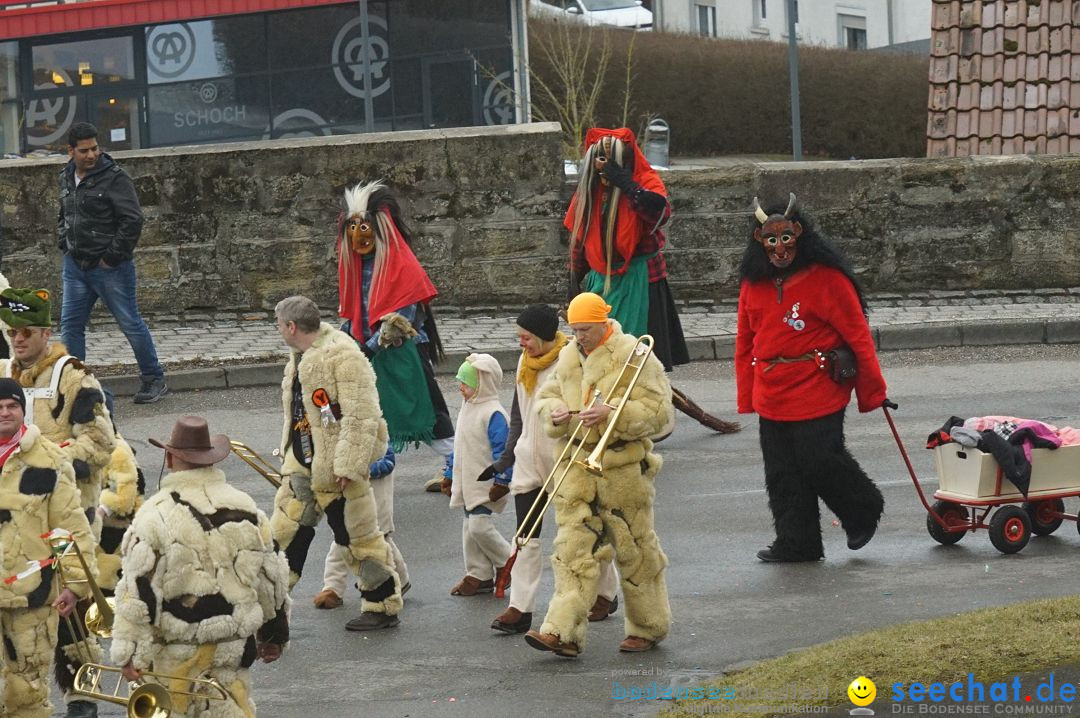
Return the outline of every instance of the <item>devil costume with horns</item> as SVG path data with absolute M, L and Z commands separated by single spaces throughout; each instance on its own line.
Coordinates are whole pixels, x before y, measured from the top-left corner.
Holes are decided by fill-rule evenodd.
M 625 333 L 635 336 L 651 334 L 655 342 L 654 352 L 667 371 L 690 360 L 677 310 L 667 280 L 667 267 L 663 252 L 666 241 L 662 227 L 672 215 L 662 180 L 639 149 L 633 132 L 627 128 L 612 129 L 592 128 L 586 134 L 578 184 L 563 223 L 570 232 L 570 299 L 580 291 L 590 291 L 602 296 L 612 307 L 612 317 L 618 320 Z M 739 431 L 740 425 L 713 417 L 680 391 L 672 387 L 674 406 L 705 426 L 723 434 Z
M 750 239 L 741 264 L 735 361 L 738 412 L 758 414 L 769 507 L 773 515 L 776 537 L 772 545 L 756 554 L 764 562 L 816 561 L 824 555 L 819 519 L 818 497 L 838 516 L 846 533 L 848 549 L 857 550 L 871 540 L 883 510 L 883 495 L 847 450 L 844 437 L 844 414 L 854 388 L 860 412 L 873 411 L 888 400 L 866 314 L 868 310 L 860 287 L 845 259 L 812 229 L 807 220 L 796 211 L 793 193 L 785 210 L 763 211 L 756 200 Z M 854 356 L 857 368 L 853 379 L 835 382 L 826 360 L 830 351 L 846 346 Z
M 432 366 L 442 355 L 442 347 L 429 303 L 438 293 L 411 249 L 411 233 L 403 221 L 398 203 L 384 184 L 359 184 L 345 192 L 346 209 L 341 216 L 338 233 L 340 316 L 346 320 L 341 328 L 355 338 L 369 357 L 376 372 L 381 406 L 390 431 L 391 444 L 397 452 L 416 442 L 427 443 L 445 459 L 452 453 L 454 430 L 447 406 L 435 380 Z M 412 341 L 388 343 L 382 340 L 381 320 L 396 313 L 410 322 L 416 333 Z

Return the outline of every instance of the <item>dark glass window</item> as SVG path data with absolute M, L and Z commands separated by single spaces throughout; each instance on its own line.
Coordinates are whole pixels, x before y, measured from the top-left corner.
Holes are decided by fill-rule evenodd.
M 283 113 L 290 112 L 297 116 L 299 110 L 303 110 L 316 125 L 334 125 L 349 124 L 353 126 L 351 132 L 364 132 L 364 104 L 362 99 L 343 92 L 333 73 L 327 67 L 321 69 L 274 73 L 273 81 L 274 113 L 275 119 Z M 389 82 L 389 71 L 386 78 Z
M 131 36 L 118 37 L 39 45 L 32 48 L 32 69 L 34 90 L 54 89 L 70 86 L 86 89 L 136 80 L 134 61 L 134 44 Z
M 148 91 L 148 108 L 150 140 L 153 145 L 182 144 L 269 137 L 269 116 L 266 82 L 261 78 L 246 78 L 240 77 L 151 86 Z
M 360 18 L 358 4 L 274 13 L 269 16 L 269 44 L 271 61 L 274 69 L 294 69 L 327 66 L 341 62 L 358 64 L 363 50 L 360 29 Z M 387 48 L 384 43 L 379 43 L 369 51 L 374 59 L 385 58 Z M 377 24 L 381 18 L 371 20 Z
M 166 24 L 147 27 L 145 35 L 146 47 L 147 81 L 152 84 L 201 79 L 259 72 L 266 70 L 265 21 L 262 16 L 251 15 L 204 21 Z

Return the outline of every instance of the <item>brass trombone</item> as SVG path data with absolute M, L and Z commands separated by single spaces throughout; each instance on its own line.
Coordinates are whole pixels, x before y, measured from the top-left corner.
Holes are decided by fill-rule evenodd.
M 104 596 L 91 571 L 73 535 L 66 531 L 55 530 L 46 536 L 54 561 L 55 571 L 60 589 L 79 584 L 87 584 L 91 594 L 92 602 L 86 611 L 84 619 L 80 620 L 77 610 L 64 617 L 69 633 L 76 642 L 78 657 L 81 662 L 88 663 L 94 660 L 86 643 L 90 635 L 106 638 L 110 637 L 114 619 L 114 600 Z M 85 579 L 73 579 L 69 577 L 62 559 L 70 553 L 74 554 L 81 566 L 86 577 Z
M 76 673 L 73 693 L 109 703 L 126 706 L 128 718 L 167 718 L 171 716 L 178 698 L 209 700 L 236 701 L 231 693 L 214 678 L 192 678 L 144 670 L 139 680 L 128 684 L 127 696 L 122 691 L 126 682 L 120 668 L 85 662 Z M 105 674 L 115 674 L 117 678 L 113 689 L 110 693 L 101 689 L 101 682 Z M 173 688 L 166 688 L 165 683 L 173 685 L 180 683 L 190 683 L 192 688 L 184 690 Z M 195 687 L 202 687 L 210 692 L 197 692 Z
M 50 533 L 46 538 L 54 558 L 57 579 L 61 588 L 86 583 L 94 600 L 86 612 L 84 621 L 80 621 L 77 611 L 64 619 L 72 636 L 77 642 L 81 666 L 76 673 L 72 690 L 73 694 L 126 706 L 128 718 L 167 718 L 171 715 L 174 696 L 198 697 L 213 700 L 233 700 L 232 695 L 214 679 L 189 678 L 145 671 L 142 675 L 156 678 L 160 683 L 141 681 L 135 682 L 128 696 L 121 695 L 120 691 L 124 682 L 120 669 L 96 663 L 85 642 L 91 634 L 103 638 L 111 637 L 115 614 L 113 599 L 105 597 L 89 569 L 81 550 L 70 532 L 57 530 Z M 62 559 L 70 553 L 75 554 L 87 579 L 72 579 L 66 573 Z M 213 692 L 209 694 L 195 693 L 194 689 L 169 691 L 159 681 L 185 681 L 195 686 L 204 686 Z M 112 693 L 101 692 L 100 683 L 104 673 L 116 673 L 119 677 Z
M 514 536 L 514 551 L 504 567 L 498 573 L 494 595 L 500 598 L 504 596 L 511 569 L 516 560 L 519 550 L 535 537 L 537 527 L 573 466 L 578 465 L 593 475 L 603 476 L 602 462 L 616 424 L 643 369 L 653 350 L 654 340 L 651 335 L 642 335 L 626 360 L 606 397 L 602 397 L 600 391 L 595 392 L 588 408 L 593 408 L 599 401 L 613 410 L 607 419 L 607 427 L 592 450 L 583 461 L 580 457 L 594 427 L 585 427 L 582 421 L 578 421 L 537 496 Z M 610 403 L 621 389 L 622 394 L 616 404 Z M 559 475 L 560 466 L 565 460 L 566 464 Z M 543 506 L 536 512 L 543 499 Z
M 240 458 L 276 488 L 280 488 L 282 480 L 282 475 L 267 460 L 245 444 L 236 440 L 231 440 L 230 445 L 232 452 Z

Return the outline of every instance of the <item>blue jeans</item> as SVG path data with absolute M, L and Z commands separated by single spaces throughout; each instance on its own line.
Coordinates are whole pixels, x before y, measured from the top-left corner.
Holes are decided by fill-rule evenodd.
M 139 313 L 136 294 L 136 274 L 133 260 L 127 260 L 112 268 L 98 266 L 84 270 L 66 253 L 62 266 L 63 298 L 61 313 L 61 335 L 70 355 L 85 361 L 85 329 L 93 308 L 99 297 L 103 300 L 130 344 L 139 367 L 142 379 L 156 379 L 164 376 L 149 329 Z

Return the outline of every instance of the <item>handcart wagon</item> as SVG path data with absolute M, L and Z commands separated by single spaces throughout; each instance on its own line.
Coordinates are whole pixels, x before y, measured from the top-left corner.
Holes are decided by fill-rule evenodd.
M 889 410 L 886 406 L 884 412 L 920 499 L 927 511 L 927 529 L 933 539 L 944 545 L 951 545 L 962 539 L 966 533 L 984 529 L 988 531 L 991 542 L 1000 552 L 1007 554 L 1019 552 L 1026 546 L 1033 534 L 1040 536 L 1052 534 L 1067 520 L 1077 522 L 1077 514 L 1065 513 L 1064 498 L 1080 496 L 1080 446 L 1065 446 L 1055 449 L 1035 448 L 1031 454 L 1031 479 L 1026 498 L 1003 473 L 1002 469 L 991 454 L 956 443 L 946 443 L 933 448 L 940 488 L 934 492 L 932 505 L 927 499 L 905 449 Z

